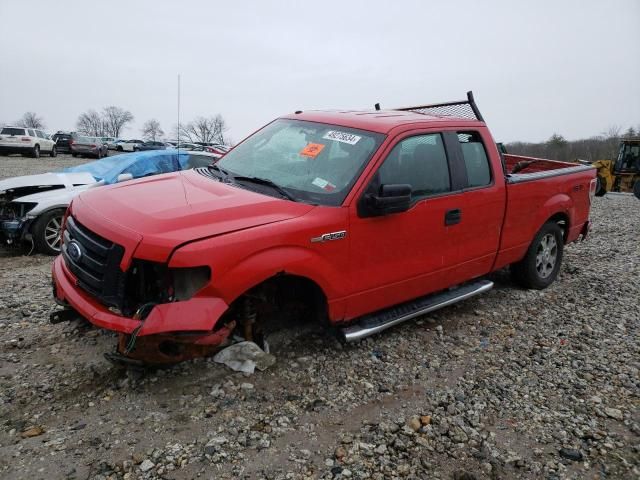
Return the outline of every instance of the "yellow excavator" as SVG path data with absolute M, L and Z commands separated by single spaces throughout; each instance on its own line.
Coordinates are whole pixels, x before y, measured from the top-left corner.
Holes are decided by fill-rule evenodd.
M 598 160 L 590 164 L 597 168 L 596 187 L 596 196 L 604 196 L 608 191 L 623 192 L 633 192 L 636 197 L 640 200 L 640 137 L 636 138 L 626 138 L 621 140 L 616 160 Z

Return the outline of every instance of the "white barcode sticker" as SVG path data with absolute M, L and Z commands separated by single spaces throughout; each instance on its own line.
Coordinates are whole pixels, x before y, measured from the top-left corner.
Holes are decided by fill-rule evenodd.
M 349 133 L 337 131 L 329 131 L 322 137 L 325 139 L 346 143 L 351 145 L 355 145 L 361 138 L 360 136 Z

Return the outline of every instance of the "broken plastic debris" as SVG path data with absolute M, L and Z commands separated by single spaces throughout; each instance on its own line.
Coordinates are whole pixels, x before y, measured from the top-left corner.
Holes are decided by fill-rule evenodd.
M 217 363 L 224 364 L 233 370 L 251 374 L 257 369 L 262 371 L 273 365 L 276 359 L 274 356 L 262 350 L 257 344 L 247 341 L 243 341 L 230 346 L 217 353 L 212 359 Z

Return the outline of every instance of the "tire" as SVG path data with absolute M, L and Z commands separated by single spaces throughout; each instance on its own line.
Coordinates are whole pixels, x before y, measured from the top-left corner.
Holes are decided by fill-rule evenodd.
M 123 150 L 124 149 L 120 146 L 119 145 L 116 149 L 117 151 L 122 152 Z
M 40 158 L 40 149 L 39 145 L 35 145 L 31 153 L 31 156 L 34 158 Z
M 538 232 L 531 243 L 523 260 L 511 266 L 511 273 L 514 281 L 525 288 L 536 289 L 540 290 L 546 288 L 556 279 L 562 262 L 564 242 L 562 228 L 555 222 L 546 222 Z
M 638 179 L 634 184 L 633 189 L 633 193 L 636 198 L 640 199 L 640 179 Z
M 103 150 L 99 149 L 97 154 L 96 157 L 97 159 L 101 159 L 102 157 L 102 151 Z
M 109 150 L 107 150 L 109 149 L 105 150 L 104 155 L 104 157 L 108 157 L 109 155 Z
M 61 240 L 60 235 L 60 229 L 65 210 L 61 209 L 57 209 L 46 212 L 36 220 L 31 230 L 35 247 L 38 252 L 49 255 L 58 255 L 60 251 Z M 57 237 L 55 236 L 57 230 Z
M 72 155 L 71 153 L 72 157 L 76 158 L 77 156 L 78 158 L 78 154 L 76 153 L 72 153 Z
M 601 176 L 597 174 L 596 181 L 596 188 L 595 195 L 599 197 L 600 197 L 604 196 L 607 192 L 606 187 L 606 183 L 605 179 Z
M 54 145 L 51 150 L 49 155 L 51 156 L 49 157 L 56 157 L 57 155 L 57 149 L 55 145 Z

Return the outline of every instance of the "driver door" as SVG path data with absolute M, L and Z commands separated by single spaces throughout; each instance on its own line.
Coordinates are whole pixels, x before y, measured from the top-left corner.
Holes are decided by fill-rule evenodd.
M 419 133 L 413 132 L 400 139 L 387 150 L 388 154 L 376 172 L 371 178 L 363 194 L 377 191 L 382 184 L 410 184 L 412 188 L 412 204 L 408 211 L 378 216 L 363 216 L 362 208 L 358 209 L 358 201 L 350 206 L 350 223 L 348 235 L 350 242 L 349 270 L 352 292 L 347 301 L 346 319 L 351 318 L 412 299 L 447 287 L 456 263 L 456 247 L 451 226 L 446 224 L 445 217 L 455 206 L 461 194 L 453 192 L 448 160 L 442 135 L 438 133 Z

